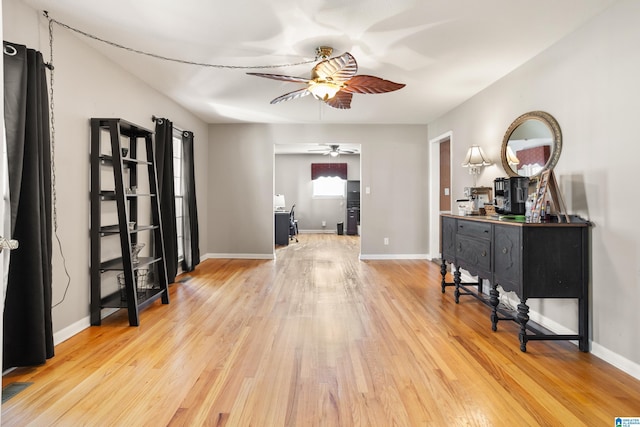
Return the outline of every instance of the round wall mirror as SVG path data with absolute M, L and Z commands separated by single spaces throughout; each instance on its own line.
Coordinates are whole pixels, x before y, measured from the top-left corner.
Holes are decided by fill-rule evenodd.
M 510 126 L 504 135 L 501 151 L 501 157 L 503 168 L 508 175 L 514 177 L 520 176 L 522 177 L 537 178 L 544 170 L 551 169 L 557 164 L 562 148 L 562 135 L 557 121 L 548 113 L 541 111 L 532 111 L 519 116 Z

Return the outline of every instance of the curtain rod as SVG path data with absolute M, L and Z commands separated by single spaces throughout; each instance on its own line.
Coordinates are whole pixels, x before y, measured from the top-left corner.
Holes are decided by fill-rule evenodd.
M 173 126 L 173 130 L 174 129 L 182 133 L 186 131 L 176 126 Z M 159 117 L 154 116 L 156 115 L 152 115 L 152 121 L 154 122 L 159 119 L 162 119 Z
M 17 53 L 17 49 L 6 41 L 3 41 L 3 45 L 4 45 L 3 49 L 4 53 L 5 54 L 9 56 L 15 56 Z M 43 61 L 43 65 L 47 68 L 52 71 L 54 70 L 54 67 L 52 63 L 48 63 Z

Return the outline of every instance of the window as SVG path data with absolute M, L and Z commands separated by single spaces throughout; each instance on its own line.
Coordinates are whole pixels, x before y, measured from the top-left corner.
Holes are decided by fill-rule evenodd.
M 178 258 L 179 263 L 184 259 L 183 242 L 183 178 L 182 155 L 183 151 L 182 134 L 180 131 L 174 129 L 173 136 L 173 165 L 174 181 L 175 201 L 176 223 Z
M 320 177 L 313 180 L 313 197 L 318 198 L 345 198 L 345 193 L 346 181 L 338 177 Z

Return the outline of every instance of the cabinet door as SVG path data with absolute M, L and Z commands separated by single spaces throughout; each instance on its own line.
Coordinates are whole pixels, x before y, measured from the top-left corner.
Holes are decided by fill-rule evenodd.
M 455 247 L 455 239 L 457 227 L 456 224 L 456 220 L 453 218 L 445 217 L 441 217 L 441 251 L 443 259 L 454 263 L 456 254 Z
M 524 250 L 522 259 L 523 265 L 523 277 L 525 296 L 529 298 L 582 298 L 584 294 L 583 284 L 587 282 L 587 275 L 584 258 L 586 248 L 583 237 L 584 229 L 576 227 L 550 226 L 546 227 L 529 227 L 524 230 L 523 239 Z
M 496 225 L 494 229 L 494 279 L 497 284 L 501 286 L 507 291 L 515 291 L 518 295 L 522 296 L 522 264 L 521 260 L 522 252 L 521 231 L 520 227 Z
M 491 264 L 490 260 L 491 256 L 490 244 L 490 240 L 484 240 L 472 238 L 458 234 L 456 244 L 456 262 L 463 268 L 469 271 L 473 275 L 477 275 L 488 280 L 491 276 Z

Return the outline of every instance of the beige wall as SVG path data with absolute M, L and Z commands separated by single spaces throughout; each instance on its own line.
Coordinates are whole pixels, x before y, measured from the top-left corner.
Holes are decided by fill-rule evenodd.
M 90 287 L 89 282 L 90 249 L 89 228 L 89 118 L 94 117 L 119 117 L 153 130 L 152 115 L 165 116 L 173 120 L 175 125 L 193 131 L 195 136 L 196 182 L 206 183 L 206 168 L 208 129 L 205 124 L 187 111 L 90 48 L 86 44 L 55 25 L 54 64 L 55 133 L 58 231 L 68 272 L 71 278 L 65 301 L 53 310 L 53 325 L 57 342 L 88 325 Z M 17 0 L 3 0 L 4 39 L 41 51 L 48 62 L 49 50 L 47 22 L 40 13 Z M 53 302 L 59 302 L 63 297 L 67 283 L 62 258 L 54 239 L 53 270 Z M 205 219 L 200 225 L 204 252 L 206 248 L 206 187 L 197 185 L 200 217 Z
M 361 187 L 362 224 L 361 253 L 364 258 L 425 257 L 427 252 L 427 215 L 425 195 L 427 191 L 427 127 L 419 125 L 278 125 L 255 124 L 231 124 L 227 125 L 210 125 L 209 132 L 210 137 L 209 214 L 217 220 L 209 228 L 209 251 L 213 257 L 222 254 L 235 254 L 239 256 L 270 257 L 273 253 L 273 235 L 272 200 L 274 170 L 273 144 L 315 143 L 336 140 L 361 146 Z M 389 245 L 383 245 L 384 236 L 389 238 Z M 363 190 L 367 187 L 371 188 L 369 195 Z
M 640 204 L 630 179 L 637 168 L 636 159 L 640 158 L 640 144 L 638 140 L 637 121 L 640 116 L 640 86 L 637 82 L 640 75 L 640 53 L 629 41 L 640 40 L 640 1 L 620 1 L 599 17 L 459 107 L 429 125 L 429 139 L 449 131 L 453 132 L 452 157 L 453 173 L 452 194 L 462 194 L 462 189 L 472 183 L 471 178 L 460 165 L 467 147 L 472 143 L 480 144 L 495 163 L 483 172 L 478 184 L 491 185 L 494 178 L 505 175 L 500 165 L 499 156 L 502 138 L 510 123 L 522 113 L 533 110 L 545 110 L 557 118 L 563 134 L 563 150 L 555 171 L 571 213 L 579 214 L 592 221 L 591 307 L 593 352 L 640 378 L 640 328 L 640 312 L 637 307 L 640 300 L 640 230 L 632 224 Z M 554 329 L 577 330 L 577 304 L 570 300 L 532 300 L 529 305 Z

